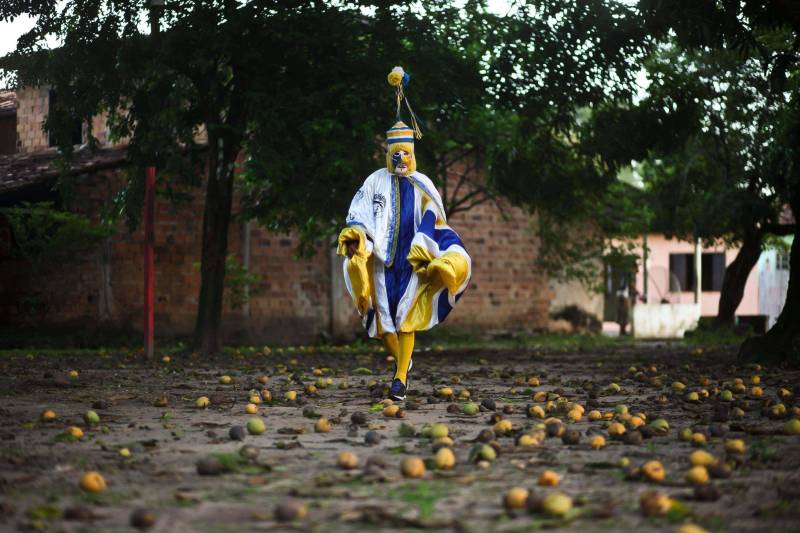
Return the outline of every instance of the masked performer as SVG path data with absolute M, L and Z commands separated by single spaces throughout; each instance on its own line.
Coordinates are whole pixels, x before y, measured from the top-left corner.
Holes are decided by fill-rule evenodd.
M 414 139 L 422 137 L 416 118 L 403 92 L 410 76 L 400 67 L 395 67 L 389 75 L 389 83 L 397 89 L 397 121 L 387 133 L 387 166 L 369 175 L 352 200 L 344 228 L 338 238 L 338 253 L 347 257 L 344 263 L 344 275 L 347 288 L 370 337 L 382 338 L 388 351 L 396 360 L 396 370 L 388 395 L 392 400 L 404 400 L 408 389 L 415 332 L 427 330 L 444 320 L 467 287 L 471 274 L 471 261 L 458 234 L 448 226 L 440 195 L 428 177 L 416 171 Z M 400 121 L 400 108 L 405 101 L 413 128 Z

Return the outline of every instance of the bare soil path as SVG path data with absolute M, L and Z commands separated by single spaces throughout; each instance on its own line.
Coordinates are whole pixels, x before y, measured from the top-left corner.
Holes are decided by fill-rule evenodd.
M 382 414 L 383 386 L 394 366 L 382 354 L 318 353 L 307 349 L 277 353 L 245 350 L 211 362 L 170 354 L 170 362 L 140 363 L 135 353 L 106 351 L 85 354 L 6 353 L 0 357 L 0 530 L 135 531 L 135 526 L 163 532 L 290 530 L 314 531 L 381 530 L 529 531 L 548 526 L 567 531 L 672 531 L 689 522 L 711 531 L 800 531 L 800 436 L 784 434 L 787 421 L 797 417 L 800 371 L 775 367 L 735 366 L 731 349 L 692 351 L 684 347 L 639 345 L 627 348 L 547 352 L 524 350 L 460 350 L 415 352 L 412 389 L 399 418 Z M 429 424 L 446 423 L 457 464 L 450 470 L 434 469 Z M 701 448 L 723 462 L 710 469 L 711 483 L 697 490 L 685 477 L 691 466 L 689 454 Z M 562 517 L 544 513 L 540 499 L 557 490 L 571 498 L 574 508 Z M 648 517 L 639 504 L 642 493 L 654 490 L 669 498 L 669 509 Z M 266 432 L 232 441 L 228 431 L 257 417 L 265 422 Z M 506 510 L 502 497 L 513 487 L 529 489 L 528 509 Z M 107 482 L 107 490 L 92 494 L 78 488 L 83 473 L 97 470 Z M 404 477 L 400 465 L 411 455 L 429 461 L 422 478 Z M 667 471 L 662 482 L 649 481 L 637 468 L 654 459 Z M 637 436 L 614 440 L 608 425 L 620 421 L 628 434 L 636 429 L 638 413 L 644 423 Z M 475 454 L 484 441 L 497 452 L 495 461 L 479 463 Z M 258 405 L 256 416 L 244 411 L 252 392 L 273 398 Z M 336 460 L 343 450 L 354 453 L 359 466 L 347 471 Z M 679 438 L 682 427 L 705 436 L 702 448 Z M 558 417 L 564 426 L 552 428 L 528 408 L 539 405 L 548 417 Z M 556 487 L 537 485 L 538 478 L 549 469 L 561 478 Z M 499 418 L 510 421 L 511 432 L 488 434 Z M 727 441 L 743 439 L 745 451 L 726 451 Z M 556 436 L 540 437 L 574 429 L 578 443 Z M 97 412 L 101 422 L 92 425 L 82 419 L 88 409 Z M 319 416 L 330 421 L 330 432 L 314 431 Z M 594 450 L 589 444 L 594 436 L 604 436 L 606 447 Z M 465 405 L 485 402 L 476 415 L 465 414 Z M 77 441 L 64 434 L 71 425 L 84 433 Z M 535 438 L 530 446 L 516 444 L 525 432 Z M 381 436 L 375 445 L 364 441 L 369 430 Z M 668 431 L 651 426 L 655 419 L 667 420 Z M 46 408 L 56 413 L 53 421 L 40 420 Z M 202 395 L 211 401 L 207 409 L 195 406 Z M 443 386 L 454 390 L 452 399 L 438 394 Z M 597 410 L 604 419 L 589 421 L 589 412 Z M 297 400 L 285 400 L 287 391 L 297 391 Z M 250 458 L 240 455 L 242 446 L 250 446 Z

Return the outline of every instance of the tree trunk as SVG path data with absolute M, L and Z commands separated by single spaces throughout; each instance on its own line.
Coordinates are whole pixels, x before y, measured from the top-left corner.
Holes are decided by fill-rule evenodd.
M 800 224 L 796 224 L 790 255 L 790 275 L 786 299 L 781 313 L 776 323 L 765 335 L 749 339 L 742 344 L 739 353 L 739 359 L 743 361 L 787 361 L 800 362 Z M 800 213 L 800 202 L 795 202 L 791 206 L 796 218 Z
M 748 276 L 758 261 L 761 251 L 763 236 L 761 232 L 753 231 L 745 234 L 741 247 L 734 261 L 726 267 L 720 294 L 718 312 L 715 321 L 718 326 L 726 326 L 730 327 L 734 325 L 735 313 L 742 299 Z
M 220 332 L 225 272 L 225 264 L 228 247 L 228 232 L 232 207 L 234 164 L 240 148 L 240 142 L 225 135 L 215 135 L 209 131 L 208 175 L 204 211 L 201 262 L 201 283 L 196 322 L 193 339 L 193 348 L 205 356 L 220 353 L 222 346 Z

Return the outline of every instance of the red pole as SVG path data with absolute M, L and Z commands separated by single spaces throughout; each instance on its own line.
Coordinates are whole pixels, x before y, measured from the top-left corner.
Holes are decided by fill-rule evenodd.
M 154 190 L 155 174 L 156 170 L 154 166 L 149 166 L 146 170 L 144 228 L 144 313 L 144 336 L 145 356 L 149 359 L 153 359 L 154 325 L 154 205 L 155 201 Z

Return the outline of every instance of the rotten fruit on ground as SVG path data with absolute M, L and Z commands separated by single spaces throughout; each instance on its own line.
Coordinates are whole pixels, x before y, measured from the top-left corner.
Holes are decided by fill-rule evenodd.
M 260 435 L 266 431 L 266 426 L 264 422 L 261 418 L 250 418 L 247 423 L 247 429 L 250 434 L 255 435 Z
M 572 508 L 572 499 L 568 496 L 560 492 L 552 492 L 544 497 L 541 502 L 541 509 L 543 513 L 552 516 L 561 517 L 567 514 Z
M 647 516 L 653 516 L 664 515 L 668 513 L 671 507 L 671 501 L 669 497 L 661 493 L 653 491 L 646 491 L 640 495 L 640 507 L 643 513 Z
M 331 431 L 331 425 L 328 419 L 323 416 L 316 421 L 315 426 L 315 432 L 320 433 L 326 433 Z
M 100 473 L 96 471 L 88 471 L 82 475 L 79 484 L 79 486 L 83 491 L 93 493 L 98 493 L 103 491 L 107 488 L 106 481 Z
M 504 506 L 508 509 L 512 510 L 515 509 L 521 509 L 525 507 L 529 492 L 528 490 L 520 487 L 514 487 L 507 491 L 503 499 Z
M 425 466 L 423 461 L 420 457 L 412 456 L 404 459 L 401 465 L 401 471 L 404 476 L 410 478 L 419 478 L 423 476 L 425 472 Z
M 538 477 L 537 483 L 541 486 L 556 486 L 560 481 L 560 476 L 555 472 L 550 470 L 546 470 Z
M 210 401 L 208 397 L 204 396 L 202 396 L 197 399 L 195 403 L 196 407 L 201 408 L 206 408 L 210 405 Z
M 156 514 L 152 511 L 140 508 L 135 510 L 131 513 L 129 521 L 131 526 L 143 530 L 150 529 L 156 522 Z
M 437 469 L 446 470 L 452 469 L 455 465 L 456 460 L 455 455 L 452 450 L 448 447 L 441 447 L 436 453 L 434 457 L 434 463 Z
M 665 470 L 662 464 L 658 461 L 653 460 L 647 462 L 641 467 L 641 471 L 644 476 L 649 480 L 655 482 L 660 482 L 664 480 L 665 476 Z
M 299 502 L 294 500 L 287 500 L 276 506 L 274 514 L 277 521 L 286 522 L 296 520 L 302 520 L 307 514 L 306 506 Z
M 709 475 L 707 470 L 705 466 L 694 466 L 687 471 L 686 476 L 686 480 L 690 483 L 694 485 L 700 485 L 705 484 L 709 482 Z
M 385 407 L 382 412 L 385 417 L 396 417 L 396 416 L 400 410 L 400 406 L 393 404 Z
M 340 468 L 347 470 L 351 470 L 357 468 L 359 462 L 357 456 L 353 452 L 347 451 L 343 451 L 339 453 L 337 459 L 337 463 Z

